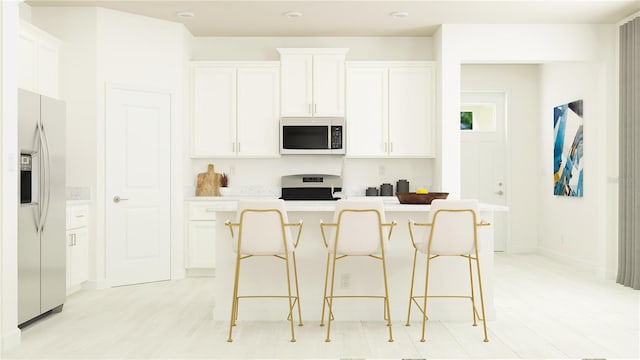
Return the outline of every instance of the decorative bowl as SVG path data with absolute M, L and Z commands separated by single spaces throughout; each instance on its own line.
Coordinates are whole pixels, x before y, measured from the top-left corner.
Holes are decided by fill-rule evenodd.
M 447 192 L 431 192 L 424 194 L 418 194 L 414 192 L 397 192 L 396 195 L 398 199 L 401 204 L 431 204 L 432 200 L 437 199 L 446 199 L 449 193 Z

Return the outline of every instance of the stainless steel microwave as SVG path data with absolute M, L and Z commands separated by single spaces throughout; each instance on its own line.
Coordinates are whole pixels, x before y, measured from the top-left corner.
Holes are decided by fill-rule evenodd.
M 280 125 L 280 154 L 345 154 L 345 120 L 341 117 L 311 117 L 309 118 L 281 118 Z

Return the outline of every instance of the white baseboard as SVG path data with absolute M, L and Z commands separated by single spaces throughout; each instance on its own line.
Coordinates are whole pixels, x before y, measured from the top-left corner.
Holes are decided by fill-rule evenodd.
M 508 248 L 505 252 L 505 253 L 510 254 L 525 254 L 538 253 L 538 249 L 536 248 L 535 248 L 516 247 L 512 248 Z
M 21 330 L 17 328 L 16 328 L 7 334 L 4 334 L 2 338 L 2 352 L 8 351 L 17 347 L 21 344 Z
M 215 268 L 191 268 L 186 270 L 186 273 L 187 277 L 215 277 Z
M 66 291 L 66 295 L 68 296 L 74 293 L 83 288 L 83 284 L 79 284 L 74 286 L 73 286 L 67 289 Z
M 109 287 L 105 279 L 100 279 L 102 280 L 90 280 L 83 283 L 82 286 L 83 289 L 98 290 L 109 288 Z
M 173 271 L 171 276 L 171 280 L 177 280 L 184 279 L 187 275 L 185 270 L 183 269 L 181 270 Z
M 537 252 L 542 255 L 546 256 L 557 261 L 570 265 L 582 271 L 588 272 L 598 276 L 599 277 L 604 278 L 605 271 L 596 265 L 574 257 L 559 253 L 555 251 L 547 249 L 539 248 Z

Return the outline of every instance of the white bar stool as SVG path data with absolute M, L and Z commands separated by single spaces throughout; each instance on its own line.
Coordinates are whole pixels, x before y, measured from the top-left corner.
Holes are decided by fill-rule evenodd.
M 333 223 L 321 223 L 321 232 L 324 243 L 328 250 L 321 321 L 320 325 L 324 327 L 325 308 L 329 307 L 326 342 L 330 342 L 331 323 L 333 319 L 333 298 L 382 298 L 384 302 L 384 318 L 387 322 L 389 334 L 389 342 L 393 342 L 392 328 L 389 304 L 389 295 L 387 277 L 385 253 L 386 244 L 390 238 L 395 222 L 385 224 L 384 207 L 382 200 L 368 200 L 337 200 Z M 384 295 L 335 295 L 334 291 L 336 262 L 348 256 L 367 256 L 381 261 L 383 273 Z M 388 227 L 388 233 L 384 234 L 384 227 Z M 328 290 L 329 272 L 331 277 L 330 285 Z
M 414 249 L 414 253 L 410 291 L 409 304 L 406 326 L 410 326 L 411 305 L 415 304 L 422 314 L 422 333 L 421 342 L 425 342 L 425 326 L 427 318 L 427 298 L 467 298 L 471 300 L 473 319 L 473 326 L 477 326 L 476 318 L 482 319 L 484 334 L 484 342 L 488 342 L 485 315 L 485 311 L 480 270 L 480 263 L 478 253 L 477 227 L 482 226 L 488 226 L 488 223 L 478 223 L 476 215 L 478 211 L 478 200 L 433 200 L 431 207 L 431 223 L 416 223 L 411 220 L 409 222 L 409 232 Z M 469 260 L 470 295 L 428 295 L 430 261 L 441 256 L 460 256 Z M 418 296 L 413 293 L 416 263 L 418 252 L 426 255 L 426 271 L 424 296 Z M 476 264 L 482 317 L 479 316 L 475 303 L 475 299 L 472 268 L 472 259 Z M 423 240 L 415 242 L 413 228 L 417 226 L 426 226 L 431 228 L 425 234 Z M 424 299 L 421 304 L 415 299 Z
M 237 224 L 226 220 L 225 225 L 229 227 L 233 243 L 233 249 L 236 254 L 236 261 L 231 314 L 228 342 L 232 342 L 232 330 L 238 318 L 238 311 L 239 299 L 250 298 L 287 298 L 289 303 L 287 320 L 289 320 L 291 329 L 291 342 L 295 342 L 293 310 L 297 304 L 299 319 L 299 326 L 303 325 L 301 316 L 299 291 L 295 251 L 299 241 L 302 228 L 302 221 L 292 224 L 288 223 L 284 200 L 270 199 L 268 200 L 239 200 L 237 207 Z M 271 256 L 285 261 L 288 295 L 238 295 L 238 286 L 241 261 L 254 256 Z M 295 243 L 292 239 L 289 227 L 298 227 Z M 295 295 L 292 294 L 291 278 L 290 273 L 292 267 L 293 269 L 295 288 Z

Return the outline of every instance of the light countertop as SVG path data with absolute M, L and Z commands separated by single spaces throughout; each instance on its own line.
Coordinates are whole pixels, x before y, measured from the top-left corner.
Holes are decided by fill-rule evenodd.
M 335 201 L 293 200 L 288 200 L 286 203 L 287 210 L 291 212 L 331 212 L 335 210 Z M 187 197 L 184 201 L 208 201 L 212 202 L 211 207 L 218 212 L 231 212 L 236 211 L 237 201 L 243 199 L 248 199 L 245 197 Z M 385 212 L 430 212 L 430 205 L 400 204 L 396 197 L 382 197 L 385 207 Z M 481 203 L 478 208 L 482 211 L 508 211 L 508 207 L 500 205 L 488 204 Z M 365 197 L 356 197 L 360 199 Z

